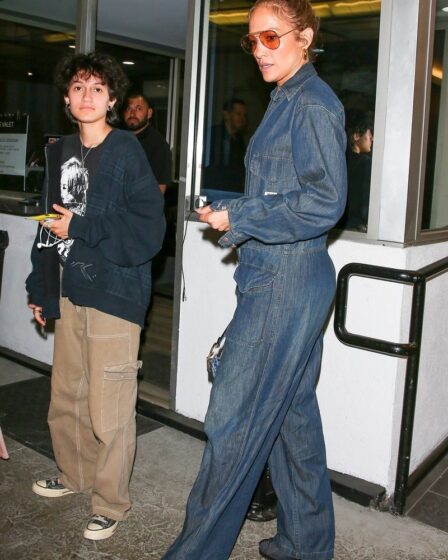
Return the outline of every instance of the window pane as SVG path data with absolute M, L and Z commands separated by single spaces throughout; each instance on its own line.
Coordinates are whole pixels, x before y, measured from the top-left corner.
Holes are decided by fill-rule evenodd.
M 4 174 L 0 175 L 0 189 L 9 190 L 23 190 L 25 185 L 27 191 L 40 192 L 43 175 L 45 141 L 48 135 L 65 133 L 70 130 L 70 125 L 64 114 L 62 97 L 53 83 L 53 72 L 57 62 L 63 54 L 73 52 L 69 47 L 75 44 L 74 30 L 59 31 L 26 25 L 0 19 L 1 48 L 0 53 L 0 114 L 28 115 L 29 119 L 25 161 L 26 185 L 22 175 Z
M 446 186 L 446 179 L 448 170 L 447 149 L 448 134 L 447 119 L 447 80 L 443 79 L 446 63 L 448 59 L 447 52 L 446 30 L 448 23 L 448 14 L 438 12 L 434 42 L 430 103 L 427 149 L 425 183 L 422 222 L 422 230 L 443 228 L 448 226 L 448 192 Z
M 206 105 L 204 118 L 202 192 L 211 200 L 218 198 L 240 196 L 244 190 L 244 154 L 249 139 L 255 130 L 264 112 L 269 100 L 270 85 L 263 82 L 258 69 L 252 58 L 244 53 L 240 46 L 240 37 L 247 32 L 247 13 L 253 1 L 212 0 L 210 7 Z
M 166 133 L 168 97 L 169 89 L 170 57 L 141 50 L 103 42 L 96 41 L 96 50 L 107 53 L 123 64 L 123 68 L 131 84 L 131 91 L 141 91 L 146 95 L 153 105 L 154 111 L 151 121 L 152 126 L 158 129 L 164 137 Z
M 354 2 L 314 2 L 315 9 L 321 19 L 320 32 L 317 43 L 317 53 L 316 68 L 320 76 L 331 86 L 343 103 L 346 114 L 347 149 L 348 193 L 346 210 L 337 227 L 366 232 L 369 206 L 373 140 L 373 129 L 377 74 L 381 2 L 373 0 Z
M 238 196 L 244 192 L 244 172 L 243 155 L 248 142 L 264 113 L 270 98 L 270 92 L 275 85 L 264 83 L 254 59 L 243 52 L 239 44 L 241 36 L 247 32 L 247 13 L 253 2 L 241 0 L 212 0 L 210 6 L 207 82 L 201 183 L 202 193 L 213 199 Z M 347 0 L 343 2 L 311 2 L 322 23 L 316 45 L 316 68 L 320 76 L 334 89 L 346 108 L 348 130 L 351 139 L 347 155 L 349 170 L 349 202 L 346 213 L 338 227 L 366 231 L 370 188 L 372 145 L 370 137 L 373 130 L 378 54 L 381 0 Z

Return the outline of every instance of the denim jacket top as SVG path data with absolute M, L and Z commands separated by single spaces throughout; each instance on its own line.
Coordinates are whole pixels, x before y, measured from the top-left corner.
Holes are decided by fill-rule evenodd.
M 278 86 L 271 92 L 271 100 L 264 116 L 249 144 L 245 158 L 246 170 L 245 196 L 237 199 L 216 201 L 212 205 L 213 210 L 228 210 L 230 229 L 220 240 L 220 244 L 224 247 L 240 245 L 251 238 L 267 244 L 287 244 L 322 236 L 337 223 L 344 210 L 346 201 L 346 136 L 344 128 L 344 108 L 330 87 L 318 77 L 312 63 L 307 63 L 282 86 Z

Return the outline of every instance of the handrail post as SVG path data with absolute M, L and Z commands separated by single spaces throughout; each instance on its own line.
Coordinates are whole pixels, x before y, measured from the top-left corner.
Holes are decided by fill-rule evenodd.
M 411 312 L 409 341 L 415 344 L 416 351 L 408 356 L 407 360 L 405 384 L 398 456 L 395 487 L 391 511 L 399 515 L 403 514 L 406 501 L 409 475 L 413 433 L 420 357 L 426 287 L 426 278 L 421 277 L 416 280 L 413 289 L 413 295 Z
M 394 493 L 390 510 L 394 513 L 402 515 L 404 511 L 407 495 L 416 401 L 420 358 L 426 288 L 426 282 L 439 275 L 448 271 L 448 256 L 416 271 L 396 269 L 358 263 L 346 264 L 338 273 L 336 299 L 334 319 L 334 328 L 337 338 L 343 343 L 354 347 L 382 353 L 392 356 L 407 358 L 406 375 L 404 390 L 400 436 Z M 358 335 L 348 332 L 345 326 L 347 311 L 349 279 L 352 275 L 413 285 L 409 343 L 394 343 L 379 339 Z

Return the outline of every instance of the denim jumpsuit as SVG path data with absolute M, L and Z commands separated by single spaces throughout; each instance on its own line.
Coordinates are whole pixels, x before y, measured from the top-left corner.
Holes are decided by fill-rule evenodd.
M 238 246 L 239 265 L 234 276 L 237 286 L 237 308 L 227 330 L 224 350 L 213 386 L 204 428 L 208 438 L 199 473 L 189 497 L 183 530 L 165 556 L 164 560 L 225 560 L 230 556 L 258 481 L 268 459 L 278 502 L 277 534 L 265 550 L 273 559 L 332 560 L 334 545 L 334 520 L 331 491 L 327 473 L 324 440 L 315 389 L 320 366 L 323 329 L 335 291 L 335 270 L 326 250 L 326 235 L 343 213 L 346 197 L 344 110 L 334 93 L 317 75 L 312 64 L 308 63 L 283 85 L 273 89 L 268 109 L 249 145 L 246 157 L 246 192 L 243 198 L 213 202 L 213 210 L 228 209 L 231 229 L 219 240 L 223 247 Z

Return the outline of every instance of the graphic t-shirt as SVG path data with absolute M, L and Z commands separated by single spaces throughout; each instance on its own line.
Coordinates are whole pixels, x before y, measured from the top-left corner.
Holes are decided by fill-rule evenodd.
M 61 180 L 60 186 L 61 190 L 61 197 L 63 206 L 78 215 L 82 216 L 86 213 L 87 192 L 92 182 L 102 150 L 104 142 L 96 147 L 88 148 L 81 145 L 81 141 L 79 135 L 73 135 L 64 138 L 62 151 Z M 74 240 L 69 238 L 60 242 L 57 246 L 61 263 L 64 264 L 66 260 Z

